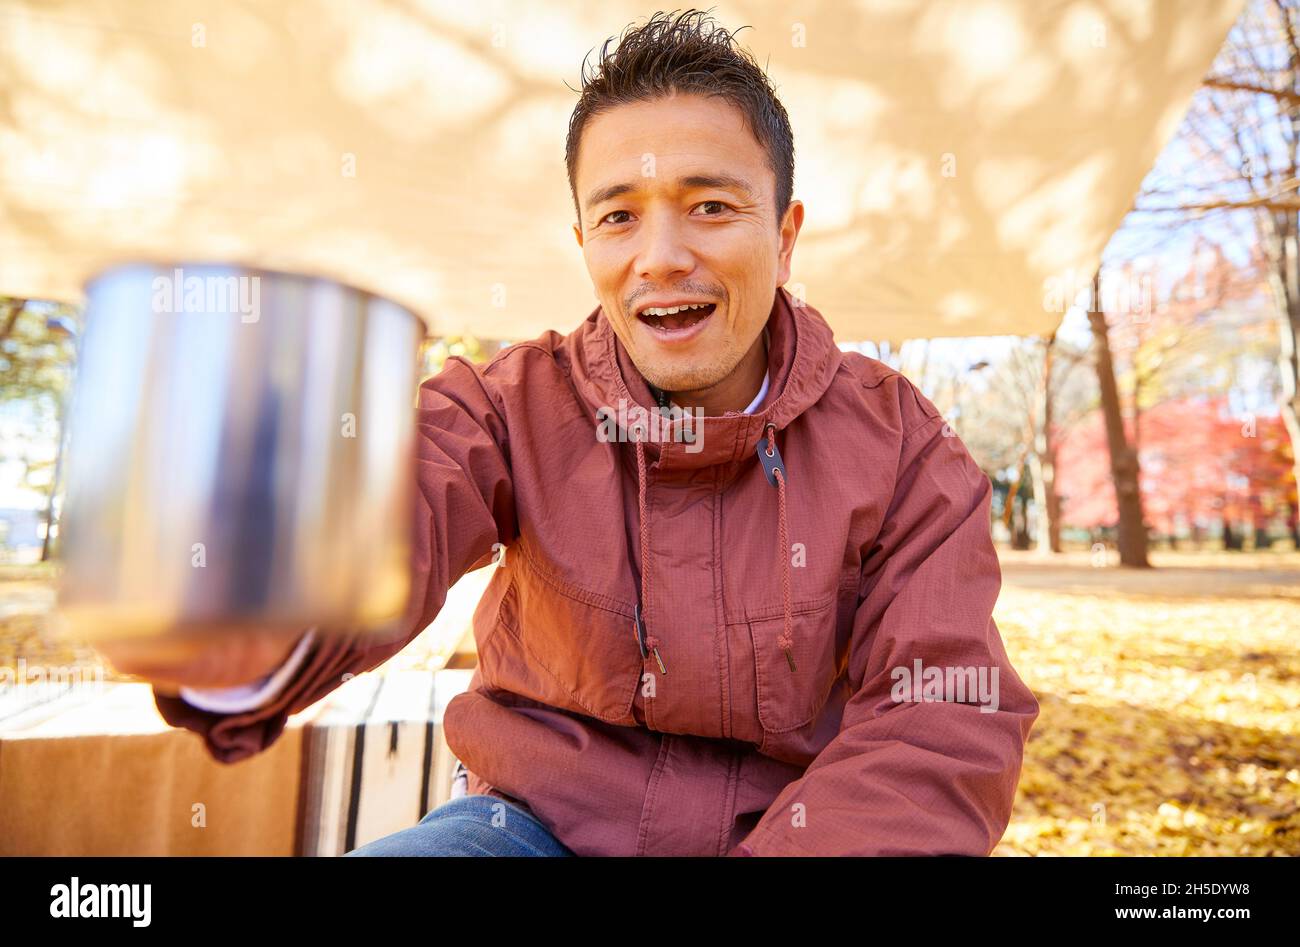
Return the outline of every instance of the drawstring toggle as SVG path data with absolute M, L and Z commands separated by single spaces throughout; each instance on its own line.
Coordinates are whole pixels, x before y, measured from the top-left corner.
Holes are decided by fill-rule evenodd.
M 634 635 L 637 640 L 642 660 L 646 659 L 652 652 L 661 672 L 666 675 L 667 671 L 658 648 L 658 639 L 648 635 L 646 629 L 639 602 L 634 607 Z
M 776 476 L 778 472 L 785 478 L 785 467 L 780 453 L 776 446 L 775 437 L 775 425 L 769 425 L 767 431 L 767 438 L 758 440 L 757 453 L 765 474 L 770 485 L 777 488 L 778 484 Z

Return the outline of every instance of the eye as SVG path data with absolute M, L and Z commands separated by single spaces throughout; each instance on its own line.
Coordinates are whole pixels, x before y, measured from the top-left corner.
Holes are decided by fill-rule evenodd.
M 630 218 L 630 213 L 625 210 L 618 210 L 606 214 L 598 223 L 598 225 L 606 222 L 607 221 L 612 224 L 617 224 L 626 223 L 626 220 L 609 220 L 617 215 L 628 215 Z
M 719 200 L 710 200 L 697 205 L 696 209 L 716 206 L 718 210 L 711 213 L 704 213 L 703 216 L 717 216 L 727 210 L 732 209 L 726 204 Z

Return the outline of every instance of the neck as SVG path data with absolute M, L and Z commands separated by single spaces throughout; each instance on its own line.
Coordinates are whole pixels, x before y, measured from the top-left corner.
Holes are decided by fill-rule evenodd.
M 749 350 L 729 375 L 713 385 L 702 389 L 666 392 L 672 403 L 685 410 L 692 411 L 700 409 L 703 417 L 715 417 L 724 415 L 729 411 L 739 412 L 744 410 L 758 394 L 767 368 L 768 357 L 764 334 L 760 332 Z

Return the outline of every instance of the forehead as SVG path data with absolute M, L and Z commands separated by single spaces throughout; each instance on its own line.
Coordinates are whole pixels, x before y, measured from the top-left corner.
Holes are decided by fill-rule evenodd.
M 776 183 L 764 150 L 747 126 L 741 110 L 723 98 L 693 95 L 674 96 L 617 105 L 593 117 L 583 130 L 575 172 L 575 184 L 582 202 L 597 188 L 627 182 L 651 189 L 659 182 L 666 186 L 683 175 L 728 173 L 748 179 L 771 198 Z M 647 171 L 647 156 L 653 156 L 653 174 Z

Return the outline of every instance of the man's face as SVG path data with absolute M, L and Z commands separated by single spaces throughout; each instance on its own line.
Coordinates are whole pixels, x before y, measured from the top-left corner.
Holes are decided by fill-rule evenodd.
M 802 204 L 793 200 L 779 223 L 775 203 L 775 176 L 759 143 L 745 125 L 740 109 L 719 98 L 694 95 L 675 96 L 617 106 L 592 118 L 583 132 L 574 175 L 581 221 L 573 226 L 599 301 L 614 330 L 644 378 L 665 391 L 696 393 L 728 377 L 758 338 L 771 311 L 776 288 L 788 281 L 791 254 L 803 217 Z M 701 303 L 707 308 L 657 316 L 644 311 Z

